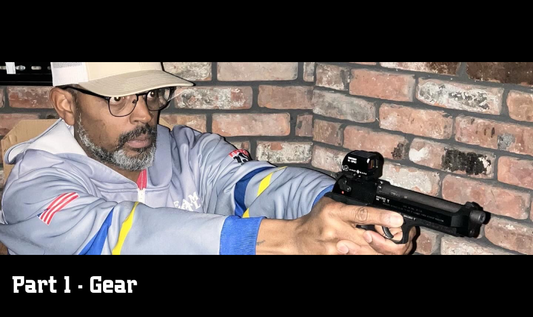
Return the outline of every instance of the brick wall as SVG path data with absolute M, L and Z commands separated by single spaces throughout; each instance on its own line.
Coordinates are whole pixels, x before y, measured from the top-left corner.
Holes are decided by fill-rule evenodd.
M 250 150 L 254 158 L 284 165 L 310 167 L 332 175 L 337 172 L 346 153 L 356 149 L 382 152 L 387 160 L 383 177 L 395 185 L 460 203 L 475 200 L 495 215 L 479 239 L 460 239 L 424 229 L 416 244 L 418 254 L 533 254 L 533 218 L 531 199 L 533 186 L 533 62 L 228 62 L 164 62 L 166 70 L 196 83 L 196 87 L 183 89 L 172 108 L 162 114 L 168 122 L 188 125 L 198 130 L 219 133 L 237 146 Z M 47 98 L 48 87 L 0 87 L 0 136 L 6 134 L 20 119 L 55 117 Z

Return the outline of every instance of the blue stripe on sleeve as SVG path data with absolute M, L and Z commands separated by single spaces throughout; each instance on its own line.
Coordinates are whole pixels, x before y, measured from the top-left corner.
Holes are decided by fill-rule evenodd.
M 265 168 L 261 168 L 253 171 L 249 173 L 240 180 L 236 185 L 234 197 L 235 197 L 235 207 L 236 205 L 235 214 L 237 216 L 242 217 L 247 209 L 245 202 L 246 189 L 247 189 L 249 183 L 253 177 L 262 172 L 269 169 L 273 169 L 273 167 L 267 167 Z
M 321 198 L 323 198 L 325 194 L 331 192 L 333 190 L 334 186 L 335 185 L 332 185 L 328 187 L 319 194 L 315 201 L 314 200 L 313 206 L 315 206 Z
M 104 222 L 101 228 L 95 236 L 85 247 L 80 253 L 80 255 L 101 255 L 103 247 L 108 235 L 108 231 L 112 221 L 112 217 L 114 209 L 113 209 Z
M 220 244 L 220 255 L 256 255 L 256 250 L 257 238 L 260 225 L 264 218 L 253 218 L 243 219 L 236 216 L 232 216 L 227 218 L 223 226 Z

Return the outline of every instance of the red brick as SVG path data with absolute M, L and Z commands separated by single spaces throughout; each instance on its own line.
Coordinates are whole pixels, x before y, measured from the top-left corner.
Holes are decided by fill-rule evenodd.
M 1 87 L 0 88 L 0 108 L 4 107 L 5 99 L 5 88 Z
M 298 76 L 298 62 L 218 62 L 218 80 L 223 81 L 278 81 L 295 80 Z
M 18 122 L 22 120 L 39 119 L 39 116 L 36 114 L 22 114 L 19 113 L 15 114 L 0 114 L 0 136 L 5 136 Z
M 230 143 L 236 147 L 238 149 L 243 149 L 249 151 L 251 150 L 251 146 L 250 141 L 230 141 Z
M 313 143 L 311 142 L 258 142 L 257 149 L 257 159 L 261 161 L 267 161 L 273 164 L 307 164 L 311 162 L 311 159 Z
M 502 83 L 511 84 L 518 84 L 526 86 L 533 86 L 533 62 L 467 62 L 467 74 L 471 79 Z
M 219 109 L 224 110 L 234 110 L 249 109 L 252 107 L 253 99 L 253 91 L 251 87 L 196 87 L 194 88 L 182 88 L 177 90 L 177 96 L 174 102 L 176 108 L 181 109 L 188 109 L 211 110 Z
M 496 247 L 489 246 L 485 246 L 480 244 L 474 240 L 446 235 L 441 240 L 441 247 L 440 254 L 443 255 L 513 255 L 514 253 L 506 251 Z
M 307 115 L 298 115 L 297 120 L 296 129 L 295 134 L 296 132 L 296 136 L 303 137 L 313 137 L 313 116 L 314 115 L 311 114 Z
M 316 86 L 323 87 L 333 89 L 341 91 L 348 91 L 350 81 L 351 77 L 350 68 L 333 65 L 318 64 L 316 70 Z
M 378 152 L 386 158 L 391 159 L 400 160 L 406 158 L 406 151 L 408 144 L 408 140 L 401 136 L 386 133 L 376 132 L 370 129 L 353 126 L 348 126 L 344 132 L 344 147 L 351 150 L 374 151 Z
M 528 219 L 531 205 L 531 195 L 528 193 L 504 188 L 487 184 L 482 182 L 456 177 L 450 175 L 444 178 L 442 189 L 443 198 L 463 205 L 467 202 L 475 202 L 484 208 L 485 211 L 495 214 L 522 220 Z
M 315 72 L 316 62 L 304 62 L 303 77 L 304 81 L 309 82 L 314 82 L 315 80 Z
M 441 74 L 450 75 L 456 75 L 460 66 L 460 62 L 380 62 L 382 67 L 414 71 L 421 72 L 425 72 Z
M 503 248 L 528 255 L 533 255 L 533 226 L 529 223 L 516 222 L 511 220 L 493 217 L 489 223 L 485 228 L 485 236 L 494 244 Z
M 533 190 L 533 161 L 529 160 L 524 160 L 511 157 L 500 157 L 498 164 L 498 181 L 508 184 L 522 187 L 527 188 Z
M 427 228 L 420 228 L 420 234 L 416 240 L 416 253 L 423 255 L 430 255 L 437 254 L 440 250 L 440 243 L 443 234 L 436 231 L 425 229 Z
M 390 104 L 383 104 L 380 109 L 379 113 L 380 121 L 380 128 L 390 130 L 438 139 L 447 139 L 451 138 L 453 131 L 453 118 L 445 112 L 438 111 L 424 110 Z
M 233 141 L 229 142 L 231 143 L 238 149 L 243 149 L 248 151 L 251 152 L 251 142 L 249 141 Z
M 533 122 L 533 94 L 516 91 L 511 91 L 508 96 L 507 103 L 509 109 L 509 113 L 510 117 L 516 120 L 521 121 Z
M 52 87 L 29 87 L 15 86 L 11 86 L 7 88 L 9 101 L 9 105 L 13 108 L 31 108 L 35 109 L 42 108 L 54 108 L 49 98 L 49 93 Z
M 259 91 L 258 102 L 259 106 L 271 109 L 313 109 L 312 101 L 313 95 L 313 87 L 307 86 L 293 86 L 289 87 L 267 86 L 263 85 L 259 87 Z
M 389 100 L 400 101 L 413 101 L 413 98 L 415 86 L 415 78 L 411 75 L 406 75 L 360 69 L 352 69 L 352 77 L 349 88 L 350 94 Z
M 387 162 L 384 166 L 383 171 L 383 179 L 390 182 L 394 186 L 418 192 L 432 196 L 436 196 L 439 194 L 441 183 L 439 174 L 435 172 L 426 171 L 414 168 L 407 167 Z
M 496 157 L 494 154 L 460 147 L 456 147 L 448 144 L 433 142 L 417 138 L 412 141 L 410 148 L 409 159 L 414 163 L 432 168 L 454 173 L 461 175 L 467 175 L 479 178 L 493 178 L 496 161 Z
M 533 127 L 524 126 L 471 117 L 459 116 L 456 120 L 455 127 L 456 141 L 473 145 L 478 145 L 482 147 L 507 151 L 519 154 L 533 155 Z
M 342 170 L 342 163 L 348 152 L 339 151 L 318 146 L 315 145 L 313 149 L 312 162 L 312 166 L 323 170 L 332 172 L 337 173 Z
M 171 125 L 184 125 L 192 128 L 198 131 L 203 132 L 207 132 L 207 122 L 206 115 L 189 115 L 167 114 L 162 114 L 161 117 Z
M 371 123 L 376 121 L 376 111 L 375 104 L 359 98 L 351 97 L 338 93 L 329 92 L 325 91 L 315 90 L 313 96 L 314 113 L 320 115 L 337 119 L 353 121 L 360 123 Z
M 213 115 L 213 126 L 212 131 L 217 134 L 230 137 L 241 136 L 288 136 L 290 133 L 290 115 L 287 113 L 282 113 L 278 114 L 217 114 Z
M 319 142 L 325 143 L 338 146 L 342 146 L 342 132 L 340 123 L 329 122 L 317 119 L 314 123 L 313 134 L 313 140 Z
M 493 88 L 455 83 L 451 82 L 436 80 L 424 80 L 420 79 L 417 91 L 417 99 L 424 103 L 434 106 L 450 109 L 462 110 L 472 112 L 488 114 L 500 114 L 502 110 L 503 96 L 504 88 Z
M 168 72 L 190 81 L 212 81 L 212 62 L 163 62 L 164 69 Z

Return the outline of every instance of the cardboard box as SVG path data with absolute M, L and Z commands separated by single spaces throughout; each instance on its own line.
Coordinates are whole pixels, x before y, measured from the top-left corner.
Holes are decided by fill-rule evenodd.
M 54 119 L 43 119 L 41 120 L 23 120 L 18 123 L 1 141 L 2 151 L 2 156 L 0 160 L 2 162 L 8 149 L 15 145 L 32 139 L 38 136 L 45 131 L 54 123 L 58 120 Z M 3 163 L 4 173 L 4 185 L 7 180 L 9 175 L 9 174 L 13 168 L 13 165 Z M 160 124 L 167 127 L 172 128 L 172 126 L 167 122 L 164 119 L 160 118 Z
M 15 145 L 32 139 L 39 135 L 48 129 L 57 120 L 53 119 L 49 119 L 45 120 L 23 120 L 18 123 L 1 141 L 2 151 L 2 162 L 8 149 Z M 5 163 L 3 164 L 4 174 L 4 185 L 10 173 L 13 167 L 14 166 L 9 164 Z

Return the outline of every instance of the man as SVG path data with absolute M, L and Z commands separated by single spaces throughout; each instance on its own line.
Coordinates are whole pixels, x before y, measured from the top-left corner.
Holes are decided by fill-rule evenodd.
M 376 232 L 356 229 L 357 225 L 371 224 L 393 228 L 401 227 L 403 220 L 398 214 L 382 210 L 344 205 L 323 196 L 332 189 L 333 179 L 315 171 L 298 168 L 277 168 L 265 162 L 251 161 L 246 151 L 236 149 L 219 136 L 211 134 L 201 134 L 187 127 L 177 125 L 172 131 L 157 125 L 160 111 L 167 107 L 174 96 L 174 87 L 193 85 L 164 71 L 160 62 L 53 62 L 52 67 L 54 85 L 49 97 L 61 119 L 38 138 L 10 148 L 4 159 L 15 165 L 6 185 L 3 200 L 4 224 L 0 226 L 0 239 L 13 254 L 408 254 L 413 244 L 397 245 Z

